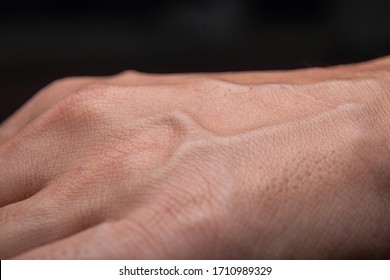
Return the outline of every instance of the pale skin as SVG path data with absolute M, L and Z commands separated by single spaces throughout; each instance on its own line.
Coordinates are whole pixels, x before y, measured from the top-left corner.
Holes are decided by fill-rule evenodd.
M 353 65 L 290 71 L 160 75 L 126 72 L 110 77 L 80 77 L 63 79 L 49 85 L 0 126 L 0 258 L 33 259 L 262 259 L 390 258 L 390 57 L 377 60 Z

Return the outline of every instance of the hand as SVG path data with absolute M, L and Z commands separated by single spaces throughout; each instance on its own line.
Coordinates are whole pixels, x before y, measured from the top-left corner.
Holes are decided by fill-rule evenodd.
M 253 72 L 206 74 L 157 75 L 128 72 L 105 78 L 70 78 L 57 81 L 43 90 L 0 127 L 0 258 L 41 259 L 79 259 L 272 258 L 388 258 L 390 254 L 390 58 L 355 65 L 281 72 Z

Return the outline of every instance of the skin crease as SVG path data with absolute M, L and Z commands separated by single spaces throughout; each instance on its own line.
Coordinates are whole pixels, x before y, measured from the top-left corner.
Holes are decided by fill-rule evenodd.
M 35 259 L 290 259 L 390 258 L 390 57 L 359 64 L 288 71 L 156 75 L 129 71 L 110 77 L 78 77 L 59 80 L 43 89 L 0 127 L 0 258 Z

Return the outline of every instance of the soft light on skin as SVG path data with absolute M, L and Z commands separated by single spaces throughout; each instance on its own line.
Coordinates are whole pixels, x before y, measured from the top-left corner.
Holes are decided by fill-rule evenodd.
M 0 127 L 0 258 L 110 259 L 243 258 L 293 259 L 388 258 L 390 249 L 390 188 L 390 130 L 388 121 L 390 114 L 390 58 L 353 65 L 288 71 L 161 75 L 126 72 L 110 77 L 81 77 L 59 80 L 43 89 Z

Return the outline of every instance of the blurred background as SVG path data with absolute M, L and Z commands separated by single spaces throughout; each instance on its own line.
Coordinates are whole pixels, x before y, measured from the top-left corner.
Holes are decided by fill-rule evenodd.
M 286 69 L 322 66 L 366 60 L 390 54 L 390 1 L 376 0 L 365 1 L 359 0 L 296 0 L 292 1 L 278 0 L 181 0 L 150 1 L 70 0 L 63 1 L 47 0 L 0 0 L 0 122 L 7 117 L 27 100 L 38 90 L 53 80 L 67 76 L 90 75 L 111 75 L 127 69 L 160 73 Z

